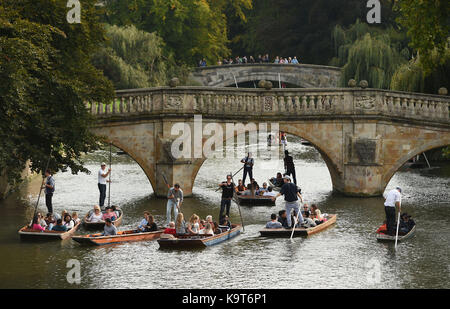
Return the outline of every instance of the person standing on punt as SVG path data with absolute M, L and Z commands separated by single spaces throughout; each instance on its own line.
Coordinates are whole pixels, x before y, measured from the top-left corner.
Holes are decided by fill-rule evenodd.
M 297 185 L 296 175 L 295 168 L 292 155 L 290 157 L 288 150 L 285 150 L 284 165 L 286 173 L 285 174 L 293 177 L 293 182 L 294 180 L 295 185 Z
M 243 184 L 245 184 L 245 180 L 248 173 L 251 180 L 253 177 L 253 170 L 254 160 L 252 157 L 252 156 L 251 152 L 248 152 L 247 156 L 241 160 L 241 163 L 244 163 L 243 178 Z
M 167 206 L 166 211 L 166 226 L 168 226 L 171 221 L 172 221 L 171 218 L 172 208 L 174 213 L 174 218 L 177 218 L 179 210 L 180 210 L 182 202 L 183 202 L 183 192 L 180 187 L 180 186 L 177 182 L 175 185 L 168 190 L 167 198 L 168 198 Z
M 107 163 L 103 162 L 101 164 L 101 168 L 98 173 L 98 186 L 100 194 L 99 201 L 99 205 L 102 209 L 103 208 L 105 199 L 106 197 L 106 190 L 107 178 L 111 171 L 110 167 L 107 172 L 106 169 L 106 164 Z
M 45 173 L 45 175 L 47 178 L 47 179 L 44 186 L 45 192 L 46 204 L 48 211 L 48 213 L 52 213 L 53 215 L 53 211 L 52 200 L 53 194 L 55 190 L 55 182 L 52 175 L 50 170 L 48 168 Z
M 284 195 L 286 212 L 287 214 L 287 224 L 289 229 L 292 225 L 291 216 L 291 211 L 294 210 L 296 214 L 300 214 L 298 216 L 299 221 L 299 225 L 303 225 L 303 217 L 299 211 L 299 207 L 298 200 L 300 199 L 301 202 L 303 202 L 302 197 L 298 190 L 297 186 L 291 182 L 291 178 L 285 174 L 284 179 L 284 183 L 280 191 L 276 196 L 271 199 L 275 201 L 279 196 Z
M 400 187 L 396 187 L 396 188 L 389 191 L 385 196 L 385 201 L 384 203 L 386 216 L 387 234 L 393 236 L 396 232 L 396 213 L 395 209 L 397 206 L 399 214 L 401 211 L 401 193 L 402 191 Z
M 237 192 L 237 189 L 235 185 L 232 181 L 232 177 L 231 175 L 227 175 L 227 181 L 219 184 L 219 187 L 222 188 L 222 194 L 220 211 L 219 218 L 221 218 L 224 212 L 226 206 L 226 215 L 229 216 L 230 209 L 231 203 L 232 198 L 235 191 Z

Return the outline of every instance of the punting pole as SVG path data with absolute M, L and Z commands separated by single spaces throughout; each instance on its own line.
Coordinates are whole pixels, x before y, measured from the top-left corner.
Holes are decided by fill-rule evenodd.
M 243 232 L 245 232 L 245 229 L 243 219 L 241 212 L 240 203 L 238 198 L 236 199 L 237 201 L 237 203 L 240 216 L 241 220 L 242 228 L 243 228 Z M 234 185 L 234 180 L 232 175 L 232 181 Z M 233 193 L 234 196 L 236 194 L 234 190 Z M 231 176 L 231 173 L 230 174 Z
M 108 207 L 112 206 L 111 205 L 110 203 L 111 183 L 111 170 L 109 173 L 109 178 L 108 195 Z M 109 166 L 111 169 L 112 163 L 112 145 L 110 142 L 110 146 L 109 161 Z
M 431 168 L 430 164 L 424 151 L 423 154 L 423 155 L 427 163 L 429 169 L 430 168 Z
M 44 185 L 45 179 L 45 171 L 48 169 L 51 157 L 51 148 L 50 151 L 48 159 L 45 170 L 43 171 L 44 173 L 38 197 L 34 211 L 32 219 L 30 224 L 30 228 L 32 226 L 32 222 L 36 214 L 38 205 L 40 200 L 41 193 Z
M 398 235 L 399 230 L 400 216 L 400 210 L 398 213 L 397 227 L 396 230 L 395 246 L 395 250 L 397 249 Z

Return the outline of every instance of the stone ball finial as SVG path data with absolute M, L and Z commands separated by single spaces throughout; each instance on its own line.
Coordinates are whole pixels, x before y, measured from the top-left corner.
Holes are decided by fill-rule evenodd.
M 266 81 L 264 80 L 260 80 L 258 83 L 258 87 L 261 88 L 265 88 L 265 85 Z
M 350 79 L 348 82 L 348 86 L 353 88 L 354 87 L 358 86 L 357 85 L 357 83 L 355 79 Z
M 368 87 L 368 83 L 367 80 L 361 80 L 359 84 L 360 87 L 364 89 Z
M 179 79 L 175 77 L 173 78 L 169 81 L 169 86 L 172 87 L 177 87 L 179 83 Z
M 441 87 L 440 89 L 439 87 L 438 94 L 441 95 L 447 95 L 448 93 L 448 91 L 446 87 Z
M 272 89 L 273 85 L 272 82 L 268 81 L 267 80 L 264 84 L 264 88 L 267 90 L 268 90 Z

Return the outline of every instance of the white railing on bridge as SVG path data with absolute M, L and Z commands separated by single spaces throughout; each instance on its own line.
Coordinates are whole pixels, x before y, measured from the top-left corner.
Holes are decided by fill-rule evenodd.
M 186 114 L 200 114 L 221 117 L 237 116 L 246 117 L 264 116 L 277 117 L 325 116 L 372 115 L 422 120 L 449 124 L 449 110 L 450 98 L 445 96 L 400 92 L 375 89 L 338 88 L 328 89 L 321 88 L 313 89 L 295 88 L 266 90 L 262 89 L 194 87 L 152 88 L 116 91 L 115 103 L 107 104 L 89 103 L 88 107 L 93 115 L 103 118 L 137 115 Z

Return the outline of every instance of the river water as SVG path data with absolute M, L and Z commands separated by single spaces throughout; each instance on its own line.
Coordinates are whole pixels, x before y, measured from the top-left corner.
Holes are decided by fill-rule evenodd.
M 416 236 L 400 245 L 395 252 L 393 244 L 377 243 L 374 232 L 384 219 L 383 198 L 349 198 L 332 194 L 331 178 L 324 162 L 314 148 L 301 145 L 297 139 L 287 145 L 294 156 L 298 178 L 306 201 L 318 204 L 322 212 L 338 214 L 337 225 L 308 238 L 282 239 L 261 238 L 258 232 L 271 215 L 284 207 L 282 199 L 278 199 L 275 207 L 241 207 L 246 232 L 231 241 L 201 250 L 181 251 L 160 250 L 157 241 L 140 242 L 93 248 L 82 246 L 69 239 L 61 242 L 39 243 L 21 242 L 16 231 L 30 220 L 37 197 L 40 179 L 35 179 L 0 204 L 0 288 L 400 288 L 450 288 L 450 189 L 450 165 L 423 170 L 410 170 L 397 172 L 386 189 L 401 185 L 404 194 L 402 208 L 413 216 L 417 224 Z M 153 197 L 150 183 L 138 165 L 127 156 L 114 154 L 111 195 L 112 204 L 120 205 L 125 213 L 120 229 L 133 229 L 141 219 L 143 211 L 148 210 L 155 216 L 157 222 L 165 222 L 165 200 Z M 55 211 L 59 213 L 64 209 L 79 212 L 81 217 L 98 202 L 97 171 L 101 161 L 108 161 L 108 151 L 100 151 L 86 157 L 87 167 L 92 171 L 91 175 L 73 175 L 69 172 L 55 174 L 56 190 L 53 201 Z M 195 182 L 193 198 L 184 199 L 183 212 L 187 218 L 194 212 L 203 218 L 210 213 L 216 220 L 220 207 L 220 193 L 215 192 L 216 185 L 228 172 L 239 170 L 238 159 L 208 159 L 201 168 Z M 282 169 L 281 161 L 269 164 L 262 159 L 256 161 L 255 178 L 260 184 Z M 67 279 L 67 262 L 72 259 L 78 260 L 81 268 L 81 284 L 70 284 Z M 237 205 L 232 203 L 231 222 L 240 222 Z M 45 203 L 42 199 L 39 208 L 45 214 Z

